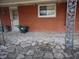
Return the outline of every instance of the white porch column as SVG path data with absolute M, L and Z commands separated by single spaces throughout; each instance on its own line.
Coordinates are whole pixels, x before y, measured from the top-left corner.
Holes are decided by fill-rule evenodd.
M 73 44 L 74 36 L 75 24 L 76 11 L 77 4 L 77 0 L 67 0 L 67 9 L 66 22 L 66 48 L 71 49 L 73 48 Z

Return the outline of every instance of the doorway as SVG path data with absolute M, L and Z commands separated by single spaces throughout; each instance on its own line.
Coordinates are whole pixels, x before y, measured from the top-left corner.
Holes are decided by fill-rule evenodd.
M 11 25 L 12 31 L 15 32 L 19 31 L 19 28 L 17 27 L 19 24 L 19 19 L 18 12 L 18 8 L 16 7 L 10 7 L 9 10 L 10 8 L 10 13 Z

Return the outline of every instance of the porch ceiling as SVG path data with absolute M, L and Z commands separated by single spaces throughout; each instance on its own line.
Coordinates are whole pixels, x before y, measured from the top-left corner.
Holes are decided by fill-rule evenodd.
M 25 4 L 26 5 L 36 3 L 40 3 L 53 2 L 65 2 L 67 0 L 0 0 L 0 6 L 5 6 L 18 5 L 24 5 Z
M 0 0 L 0 6 L 4 6 L 17 5 L 22 5 L 27 4 L 25 5 L 35 3 L 39 3 L 52 2 L 56 2 L 58 0 Z

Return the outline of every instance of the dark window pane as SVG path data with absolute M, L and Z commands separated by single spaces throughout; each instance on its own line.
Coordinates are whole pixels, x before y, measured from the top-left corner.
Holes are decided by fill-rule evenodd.
M 47 11 L 45 10 L 41 10 L 40 13 L 40 15 L 47 15 Z
M 17 19 L 17 10 L 12 10 L 12 19 L 15 20 Z
M 47 6 L 40 6 L 40 10 L 47 10 Z
M 47 6 L 40 6 L 40 15 L 47 15 Z
M 50 16 L 55 15 L 55 5 L 47 5 L 43 6 L 44 5 L 40 6 L 40 16 Z

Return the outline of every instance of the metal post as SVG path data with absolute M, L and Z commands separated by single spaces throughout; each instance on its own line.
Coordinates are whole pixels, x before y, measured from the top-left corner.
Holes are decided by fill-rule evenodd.
M 0 9 L 0 14 L 1 12 L 0 17 L 1 15 L 0 22 L 2 32 L 1 30 L 2 42 L 2 44 L 5 45 L 6 43 L 4 37 L 3 26 L 3 22 L 2 21 L 3 15 L 2 10 L 4 9 Z
M 67 9 L 66 22 L 66 43 L 65 41 L 66 45 L 67 50 L 68 49 L 72 49 L 73 47 L 74 34 L 75 30 L 75 23 L 76 11 L 77 4 L 77 0 L 67 0 Z

